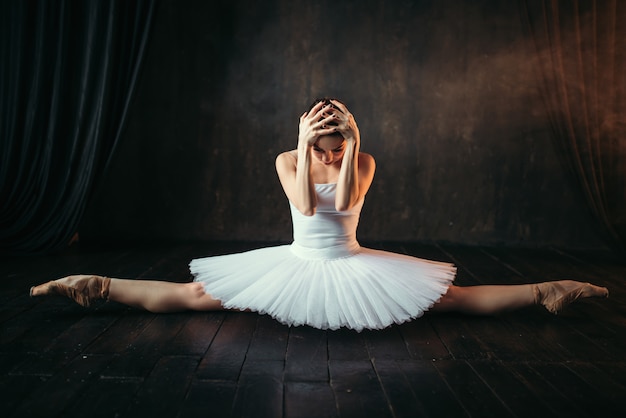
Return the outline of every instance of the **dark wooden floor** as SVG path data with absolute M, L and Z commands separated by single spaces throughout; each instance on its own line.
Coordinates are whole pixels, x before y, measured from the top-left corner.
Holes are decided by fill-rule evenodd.
M 499 248 L 475 248 L 435 245 L 381 244 L 372 246 L 427 258 L 453 261 L 459 266 L 458 284 L 501 283 L 523 283 L 564 278 L 588 280 L 610 287 L 610 299 L 578 304 L 557 317 L 536 306 L 497 317 L 428 314 L 419 320 L 377 332 L 322 331 L 305 327 L 288 328 L 264 316 L 248 313 L 188 313 L 155 315 L 108 302 L 87 310 L 58 298 L 30 300 L 27 293 L 31 285 L 72 273 L 98 273 L 116 277 L 156 278 L 189 281 L 187 264 L 190 258 L 253 248 L 256 244 L 220 244 L 102 248 L 77 248 L 57 256 L 1 259 L 0 272 L 0 416 L 31 417 L 41 416 L 210 417 L 453 417 L 626 416 L 626 263 L 611 254 Z

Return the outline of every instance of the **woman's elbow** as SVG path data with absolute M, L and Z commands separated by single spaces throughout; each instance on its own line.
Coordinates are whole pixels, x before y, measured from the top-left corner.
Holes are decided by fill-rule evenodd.
M 301 208 L 298 208 L 298 210 L 302 215 L 307 216 L 311 216 L 315 215 L 316 211 L 316 208 L 314 207 L 305 207 Z
M 340 203 L 336 203 L 335 205 L 335 209 L 339 212 L 344 212 L 350 210 L 354 205 L 354 203 L 350 202 L 344 202 Z

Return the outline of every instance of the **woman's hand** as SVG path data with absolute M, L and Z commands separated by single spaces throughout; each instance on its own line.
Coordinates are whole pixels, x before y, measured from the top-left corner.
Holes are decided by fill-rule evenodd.
M 337 126 L 333 126 L 336 119 L 335 113 L 331 112 L 332 107 L 329 103 L 319 102 L 308 112 L 303 113 L 300 118 L 299 131 L 298 146 L 312 147 L 320 136 L 327 135 L 337 132 Z
M 340 133 L 347 142 L 353 142 L 359 145 L 360 143 L 360 132 L 353 116 L 344 104 L 335 100 L 330 101 L 336 109 L 331 108 L 330 112 L 336 117 L 330 122 L 336 124 L 336 132 Z

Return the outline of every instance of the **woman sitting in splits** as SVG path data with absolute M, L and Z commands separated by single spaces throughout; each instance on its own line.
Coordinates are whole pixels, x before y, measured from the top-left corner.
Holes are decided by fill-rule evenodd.
M 451 264 L 426 260 L 404 255 L 361 247 L 356 238 L 356 229 L 364 199 L 374 176 L 375 162 L 371 155 L 360 152 L 360 133 L 353 116 L 340 100 L 319 99 L 300 118 L 297 149 L 281 153 L 276 160 L 276 169 L 290 206 L 293 223 L 293 243 L 239 253 L 191 260 L 190 268 L 195 280 L 189 283 L 119 279 L 90 275 L 70 276 L 33 287 L 30 296 L 57 294 L 67 296 L 86 307 L 97 299 L 106 299 L 155 312 L 168 312 L 186 310 L 245 310 L 268 314 L 284 324 L 296 326 L 304 324 L 323 329 L 351 328 L 356 330 L 379 329 L 420 317 L 426 311 L 440 312 L 453 311 L 475 314 L 492 314 L 539 304 L 556 314 L 578 298 L 609 296 L 606 288 L 570 280 L 518 285 L 488 285 L 459 287 L 452 284 L 457 270 Z

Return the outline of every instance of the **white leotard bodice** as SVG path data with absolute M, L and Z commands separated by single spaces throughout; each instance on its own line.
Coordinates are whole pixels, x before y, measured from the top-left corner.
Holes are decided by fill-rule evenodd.
M 311 216 L 304 216 L 290 201 L 290 206 L 293 225 L 293 238 L 292 251 L 300 257 L 311 259 L 330 259 L 344 257 L 357 253 L 360 247 L 355 236 L 364 199 L 348 210 L 342 212 L 335 210 L 336 183 L 329 184 L 315 184 L 318 202 L 315 215 Z

